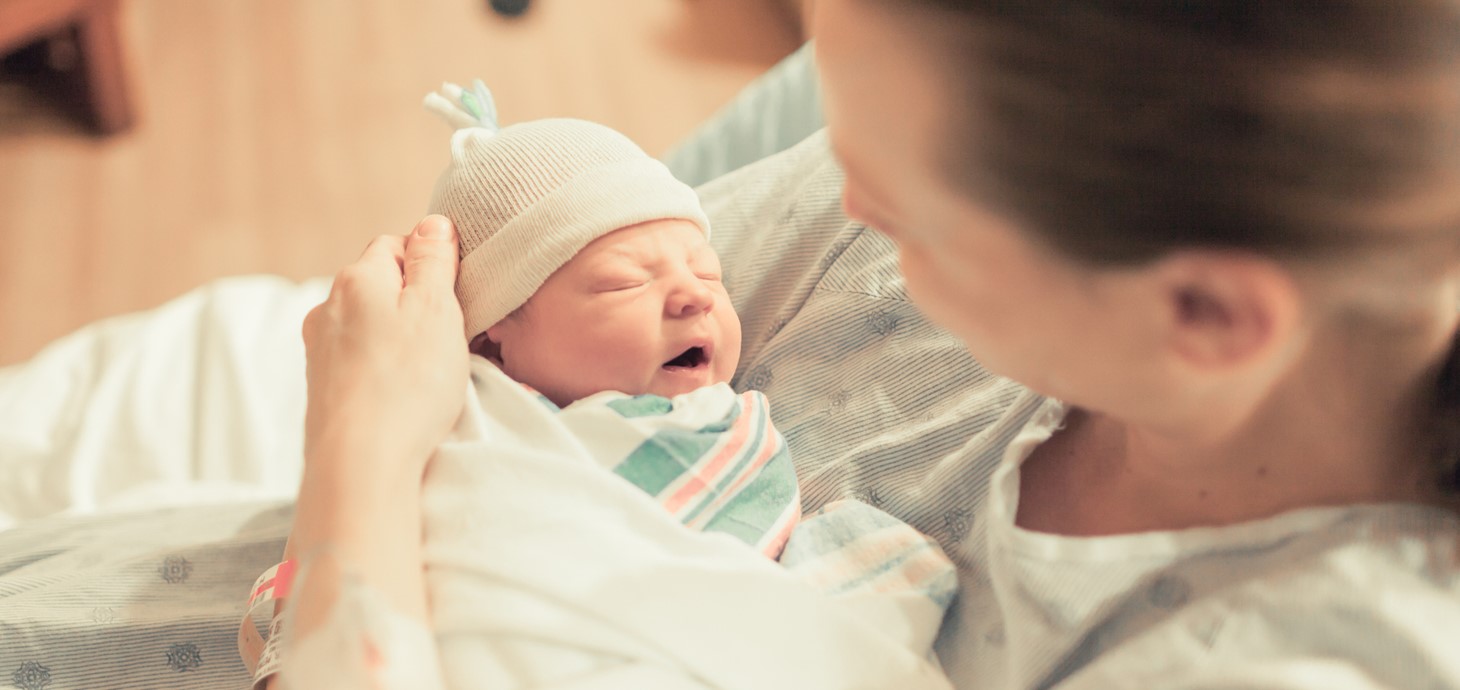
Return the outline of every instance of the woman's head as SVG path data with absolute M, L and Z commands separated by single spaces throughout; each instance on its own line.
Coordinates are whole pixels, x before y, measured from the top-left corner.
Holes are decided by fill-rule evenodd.
M 1067 255 L 1099 263 L 1140 263 L 1191 246 L 1234 248 L 1296 257 L 1326 253 L 1430 233 L 1454 234 L 1460 203 L 1456 151 L 1460 112 L 1460 4 L 1449 0 L 1350 0 L 1332 3 L 1223 1 L 1195 3 L 1096 1 L 1023 4 L 970 0 L 842 0 L 836 4 L 917 15 L 903 27 L 924 33 L 911 49 L 929 56 L 949 116 L 936 125 L 941 144 L 932 161 L 969 196 L 1012 215 Z
M 962 337 L 990 368 L 1081 405 L 1155 421 L 1203 410 L 1254 406 L 1319 337 L 1340 326 L 1411 339 L 1415 354 L 1449 342 L 1453 323 L 1440 315 L 1451 304 L 1460 231 L 1460 3 L 1437 0 L 1307 2 L 1116 2 L 1013 3 L 970 0 L 820 0 L 814 24 L 833 144 L 847 171 L 847 210 L 899 241 L 910 292 L 933 317 Z

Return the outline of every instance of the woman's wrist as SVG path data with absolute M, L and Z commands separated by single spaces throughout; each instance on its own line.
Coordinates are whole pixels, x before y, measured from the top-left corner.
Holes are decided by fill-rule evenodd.
M 344 419 L 307 430 L 305 454 L 306 477 L 312 471 L 326 481 L 339 483 L 362 492 L 388 493 L 402 490 L 406 486 L 418 486 L 427 462 L 435 447 L 417 438 L 388 419 L 363 421 L 364 417 L 356 416 L 351 422 Z
M 328 299 L 309 313 L 303 325 L 309 398 L 305 422 L 305 469 L 286 557 L 299 561 L 303 582 L 293 595 L 301 635 L 322 618 L 347 580 L 380 592 L 402 613 L 426 620 L 421 533 L 421 481 L 427 460 L 460 412 L 468 373 L 461 313 L 453 292 L 459 253 L 453 229 L 444 217 L 425 218 L 409 237 L 381 237 L 372 242 L 360 258 L 337 274 Z
M 330 562 L 329 572 L 299 593 L 311 601 L 301 613 L 301 630 L 306 631 L 323 618 L 341 584 L 335 580 L 343 573 L 382 593 L 400 613 L 422 620 L 427 619 L 422 574 L 420 473 L 404 473 L 386 462 L 393 459 L 378 446 L 357 449 L 348 445 L 321 444 L 313 447 L 307 462 L 286 555 L 308 571 L 322 562 Z
M 326 441 L 312 447 L 306 461 L 296 511 L 296 549 L 319 543 L 344 541 L 367 544 L 369 535 L 383 531 L 392 531 L 407 523 L 418 526 L 423 462 L 402 458 L 382 444 L 366 445 Z

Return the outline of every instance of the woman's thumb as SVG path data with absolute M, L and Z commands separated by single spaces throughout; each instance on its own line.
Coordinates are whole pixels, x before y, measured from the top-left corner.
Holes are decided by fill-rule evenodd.
M 459 260 L 458 249 L 454 228 L 448 219 L 440 215 L 430 215 L 420 221 L 407 239 L 404 266 L 405 290 L 420 289 L 433 292 L 440 291 L 453 292 Z

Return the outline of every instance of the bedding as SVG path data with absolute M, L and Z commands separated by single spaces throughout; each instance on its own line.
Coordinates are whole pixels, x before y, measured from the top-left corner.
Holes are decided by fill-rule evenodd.
M 24 523 L 0 534 L 0 687 L 24 690 L 80 690 L 198 688 L 238 690 L 247 686 L 248 677 L 238 655 L 236 639 L 242 599 L 255 576 L 277 561 L 293 515 L 289 502 L 263 501 L 53 517 Z
M 252 579 L 281 553 L 301 461 L 304 384 L 300 322 L 329 289 L 325 280 L 296 284 L 272 277 L 243 277 L 212 283 L 153 311 L 102 322 L 63 339 L 27 363 L 0 370 L 0 530 L 0 589 L 0 681 L 21 688 L 240 688 L 249 681 L 233 641 Z M 765 391 L 793 456 L 807 514 L 851 497 L 895 515 L 937 540 L 955 561 L 994 462 L 969 466 L 942 462 L 993 422 L 1021 389 L 980 369 L 952 337 L 925 320 L 908 301 L 890 241 L 843 216 L 840 205 L 841 173 L 830 157 L 824 134 L 813 135 L 792 149 L 699 187 L 744 329 L 743 354 L 734 387 Z
M 151 311 L 100 321 L 55 342 L 26 363 L 0 369 L 0 531 L 20 521 L 59 513 L 86 514 L 117 509 L 256 498 L 290 498 L 296 489 L 301 463 L 305 390 L 301 326 L 304 314 L 328 294 L 327 279 L 297 284 L 277 277 L 255 276 L 225 279 L 206 285 Z
M 303 399 L 302 350 L 297 340 L 303 313 L 324 296 L 326 285 L 250 276 L 209 285 L 153 312 L 103 323 L 60 342 L 31 362 L 0 372 L 0 400 L 14 413 L 0 417 L 0 475 L 7 514 L 32 518 L 0 534 L 0 640 L 0 678 L 23 688 L 244 687 L 249 676 L 232 645 L 249 586 L 282 550 L 288 512 L 276 502 L 246 502 L 250 497 L 287 496 L 297 483 Z M 840 499 L 854 498 L 897 516 L 938 541 L 955 561 L 972 516 L 967 507 L 984 492 L 986 466 L 950 471 L 939 462 L 989 425 L 1020 389 L 980 369 L 950 335 L 927 322 L 907 301 L 891 242 L 842 216 L 839 199 L 841 176 L 820 133 L 795 148 L 700 188 L 744 332 L 742 365 L 732 385 L 766 392 L 796 467 L 807 514 Z M 33 480 L 58 492 L 35 501 L 11 504 Z M 51 414 L 27 411 L 23 396 L 39 391 Z M 234 500 L 230 505 L 192 505 L 209 494 Z M 107 472 L 111 461 L 127 463 L 134 475 Z M 148 502 L 190 504 L 143 511 Z M 93 518 L 54 514 L 105 511 Z

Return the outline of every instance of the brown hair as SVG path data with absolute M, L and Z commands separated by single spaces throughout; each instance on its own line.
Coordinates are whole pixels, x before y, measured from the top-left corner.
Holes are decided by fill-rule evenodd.
M 955 95 L 977 116 L 951 130 L 944 169 L 972 196 L 1018 219 L 1045 243 L 1077 261 L 1095 265 L 1137 265 L 1185 247 L 1245 249 L 1279 257 L 1314 258 L 1385 248 L 1420 254 L 1427 241 L 1460 247 L 1460 205 L 1446 202 L 1460 193 L 1460 2 L 1442 0 L 921 0 L 969 27 L 946 43 L 943 65 L 964 89 Z M 1434 446 L 1447 489 L 1460 492 L 1460 346 L 1440 372 L 1434 407 Z M 909 3 L 883 0 L 885 7 L 906 7 Z

